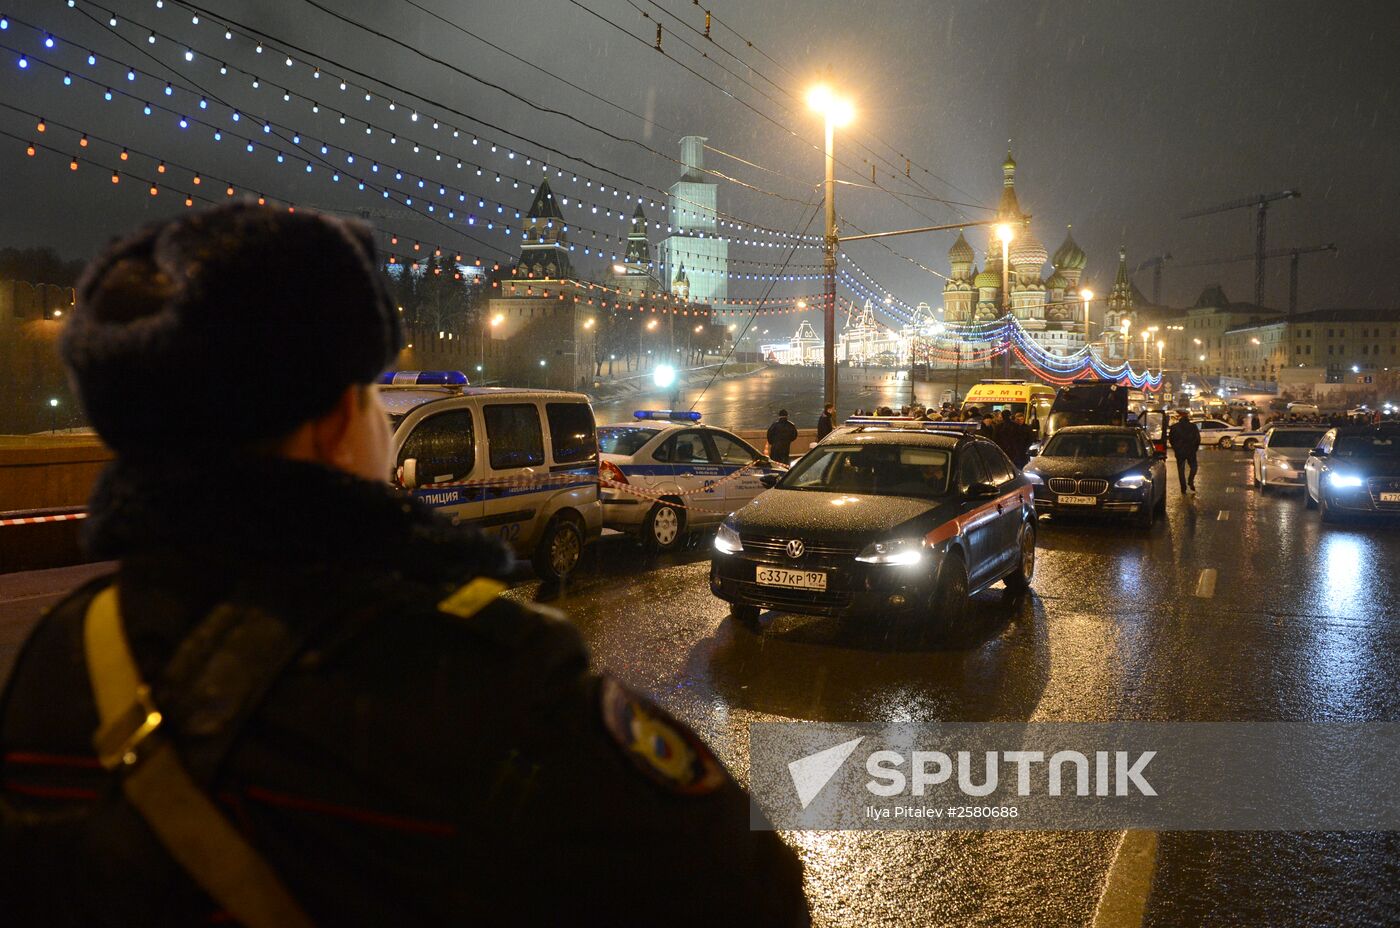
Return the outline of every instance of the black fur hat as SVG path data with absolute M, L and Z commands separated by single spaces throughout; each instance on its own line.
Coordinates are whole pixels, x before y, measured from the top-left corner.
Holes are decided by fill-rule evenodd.
M 75 308 L 64 332 L 60 350 L 90 422 L 105 441 L 120 453 L 238 446 L 283 436 L 329 410 L 348 385 L 369 383 L 392 362 L 403 344 L 400 324 L 380 270 L 369 226 L 324 215 L 239 204 L 211 209 L 147 227 L 115 244 L 90 264 L 79 283 Z

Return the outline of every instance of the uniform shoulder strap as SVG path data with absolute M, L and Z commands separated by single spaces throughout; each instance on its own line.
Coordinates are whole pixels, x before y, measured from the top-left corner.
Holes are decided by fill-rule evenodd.
M 141 678 L 122 627 L 115 584 L 95 595 L 85 616 L 84 639 L 86 659 L 100 724 L 93 741 L 102 765 L 120 776 L 123 792 L 177 863 L 220 905 L 247 928 L 311 928 L 312 923 L 273 870 L 240 834 L 189 774 L 169 738 L 161 731 L 165 718 L 152 701 L 150 687 Z

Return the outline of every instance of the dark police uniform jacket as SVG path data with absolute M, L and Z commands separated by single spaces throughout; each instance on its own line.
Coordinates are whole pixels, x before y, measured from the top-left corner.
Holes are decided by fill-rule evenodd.
M 127 639 L 159 706 L 162 674 L 181 639 L 220 603 L 266 610 L 306 637 L 303 649 L 268 691 L 209 788 L 222 810 L 277 872 L 311 918 L 320 925 L 553 924 L 804 925 L 808 922 L 799 861 L 772 831 L 751 831 L 748 797 L 695 735 L 651 703 L 590 670 L 582 638 L 559 614 L 494 597 L 465 607 L 451 597 L 475 576 L 503 571 L 509 556 L 478 533 L 455 529 L 383 487 L 311 465 L 248 459 L 224 464 L 116 463 L 103 478 L 93 500 L 88 539 L 96 554 L 120 557 L 115 576 Z M 0 862 L 0 906 L 6 924 L 187 925 L 222 921 L 216 907 L 172 861 L 95 760 L 91 739 L 98 723 L 83 655 L 82 616 L 106 578 L 81 588 L 42 619 L 21 652 L 0 705 L 0 785 L 13 808 L 76 815 L 80 826 L 59 845 L 9 846 Z
M 1189 458 L 1196 455 L 1201 443 L 1200 431 L 1194 422 L 1187 420 L 1179 420 L 1170 427 L 1168 434 L 1168 442 L 1178 457 Z

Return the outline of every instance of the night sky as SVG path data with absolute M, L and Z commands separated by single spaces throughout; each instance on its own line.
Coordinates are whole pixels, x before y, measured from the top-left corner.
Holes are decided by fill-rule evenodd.
M 217 4 L 217 12 L 272 36 L 260 56 L 249 39 L 224 40 L 224 25 L 170 0 L 83 2 L 17 0 L 0 39 L 0 130 L 19 138 L 0 137 L 0 245 L 52 245 L 66 257 L 86 257 L 111 236 L 143 220 L 183 209 L 173 189 L 153 198 L 136 179 L 110 183 L 120 145 L 130 146 L 132 173 L 222 198 L 222 182 L 190 186 L 191 169 L 297 204 L 391 210 L 381 227 L 490 260 L 502 253 L 459 236 L 456 222 L 415 220 L 349 181 L 369 159 L 419 171 L 427 180 L 527 207 L 529 190 L 494 182 L 494 170 L 535 177 L 522 163 L 541 149 L 517 139 L 515 161 L 467 138 L 506 136 L 447 110 L 453 109 L 630 178 L 567 162 L 557 193 L 605 202 L 584 188 L 586 176 L 628 189 L 665 188 L 678 177 L 679 136 L 695 133 L 753 165 L 708 153 L 706 164 L 777 197 L 722 182 L 720 210 L 775 229 L 799 227 L 821 177 L 821 124 L 803 105 L 804 88 L 823 75 L 856 102 L 856 123 L 838 134 L 839 178 L 868 185 L 872 158 L 880 184 L 907 197 L 855 186 L 838 189 L 838 213 L 868 231 L 985 218 L 998 197 L 1008 138 L 1018 163 L 1017 190 L 1035 234 L 1053 253 L 1068 222 L 1089 257 L 1084 283 L 1106 292 L 1122 242 L 1132 265 L 1166 251 L 1182 263 L 1253 252 L 1252 210 L 1184 220 L 1180 213 L 1260 193 L 1295 187 L 1303 198 L 1275 203 L 1269 218 L 1270 248 L 1336 243 L 1340 254 L 1303 257 L 1300 308 L 1400 307 L 1395 211 L 1400 195 L 1400 68 L 1393 57 L 1400 16 L 1392 2 L 1048 2 L 772 0 L 762 3 L 713 0 L 712 42 L 679 24 L 703 29 L 703 9 L 685 0 L 516 0 L 504 2 L 321 0 L 316 3 L 565 116 L 547 113 L 333 17 L 305 0 Z M 901 300 L 941 305 L 942 278 L 872 243 L 852 243 L 848 253 Z M 1166 271 L 1164 302 L 1188 306 L 1208 284 L 1220 282 L 1235 301 L 1252 300 L 1253 262 Z M 282 127 L 298 130 L 307 157 L 276 165 L 272 151 L 176 124 L 176 115 L 141 113 L 146 99 L 292 151 Z M 952 231 L 891 240 L 891 249 L 947 274 Z M 332 60 L 419 93 L 440 107 L 379 87 L 372 101 L 337 88 Z M 617 105 L 602 103 L 427 15 L 415 3 Z M 625 237 L 626 222 L 565 208 L 567 220 Z M 1266 303 L 1286 305 L 1287 261 L 1271 261 Z M 280 51 L 290 42 L 327 60 L 319 80 L 301 55 L 290 68 Z M 786 250 L 735 247 L 731 256 L 780 263 Z M 316 153 L 324 140 L 346 174 L 337 185 Z M 437 142 L 443 162 L 410 152 L 409 138 Z M 819 282 L 779 283 L 772 296 L 814 293 Z M 597 278 L 611 262 L 578 255 L 575 266 Z M 515 241 L 477 229 L 477 238 L 514 254 Z M 731 284 L 733 296 L 761 297 L 767 284 Z M 114 60 L 162 75 L 129 81 Z M 451 166 L 459 154 L 486 166 L 483 176 Z M 206 111 L 179 85 L 203 87 L 211 103 Z M 430 126 L 433 117 L 463 130 L 460 140 Z M 968 232 L 982 265 L 985 230 Z M 53 50 L 21 20 L 54 33 Z M 104 102 L 105 85 L 138 97 Z M 58 148 L 26 158 L 27 140 Z M 652 48 L 658 19 L 664 25 L 663 54 Z M 818 263 L 818 251 L 798 251 L 794 263 Z M 342 163 L 345 147 L 362 155 L 353 170 Z M 12 48 L 29 52 L 32 65 L 21 71 Z M 169 162 L 165 176 L 138 150 Z M 261 133 L 261 115 L 277 124 L 276 134 Z M 96 50 L 95 67 L 71 43 Z M 237 125 L 219 99 L 246 114 Z M 363 118 L 381 128 L 366 138 Z M 1150 271 L 1135 278 L 1150 293 Z M 405 136 L 391 147 L 387 129 Z

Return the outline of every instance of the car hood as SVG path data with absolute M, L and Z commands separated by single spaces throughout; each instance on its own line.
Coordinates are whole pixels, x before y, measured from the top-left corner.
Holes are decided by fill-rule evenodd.
M 1143 471 L 1151 465 L 1152 461 L 1146 458 L 1126 457 L 1095 457 L 1085 458 L 1051 457 L 1042 455 L 1034 458 L 1025 469 L 1029 473 L 1034 473 L 1044 478 L 1055 477 L 1093 477 L 1110 479 L 1130 470 Z
M 940 521 L 940 513 L 950 517 L 958 507 L 953 497 L 934 500 L 798 490 L 771 489 L 765 492 L 730 516 L 730 524 L 742 534 L 803 538 L 809 540 L 863 542 L 891 535 L 896 529 L 921 532 Z
M 1383 458 L 1353 458 L 1334 456 L 1327 459 L 1327 471 L 1358 476 L 1365 478 L 1394 478 L 1400 480 L 1400 458 L 1393 457 Z

